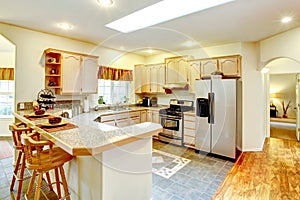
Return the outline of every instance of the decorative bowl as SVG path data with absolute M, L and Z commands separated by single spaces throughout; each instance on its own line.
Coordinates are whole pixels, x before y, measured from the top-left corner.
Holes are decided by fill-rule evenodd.
M 36 110 L 35 113 L 35 115 L 43 115 L 45 112 L 45 110 Z
M 62 118 L 60 117 L 52 117 L 48 119 L 48 122 L 51 124 L 57 124 L 61 122 L 62 120 Z

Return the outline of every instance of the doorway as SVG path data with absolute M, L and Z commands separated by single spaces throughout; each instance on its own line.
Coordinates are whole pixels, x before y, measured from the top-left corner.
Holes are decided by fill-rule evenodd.
M 300 62 L 293 59 L 287 58 L 278 58 L 270 61 L 264 68 L 267 73 L 265 73 L 266 96 L 266 100 L 267 118 L 266 122 L 267 124 L 267 137 L 275 137 L 279 138 L 295 140 L 299 140 L 299 130 L 298 132 L 300 118 L 299 113 L 299 98 L 298 85 L 298 75 L 300 72 Z
M 2 35 L 0 33 L 0 137 L 5 136 L 12 136 L 8 128 L 9 124 L 13 122 L 13 117 L 12 112 L 14 111 L 15 99 L 15 86 L 14 73 L 15 69 L 16 51 L 16 46 L 10 41 Z

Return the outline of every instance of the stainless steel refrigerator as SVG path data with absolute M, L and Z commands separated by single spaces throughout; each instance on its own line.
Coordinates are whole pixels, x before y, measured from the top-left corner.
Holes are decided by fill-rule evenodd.
M 196 80 L 196 127 L 195 148 L 198 150 L 215 154 L 235 159 L 237 156 L 236 147 L 241 148 L 241 117 L 242 119 L 241 110 L 242 109 L 241 102 L 241 82 L 234 79 L 212 79 L 208 80 Z

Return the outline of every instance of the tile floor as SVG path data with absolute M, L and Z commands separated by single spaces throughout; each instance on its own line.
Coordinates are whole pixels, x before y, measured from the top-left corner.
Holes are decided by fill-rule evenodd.
M 153 148 L 162 151 L 186 158 L 190 159 L 192 161 L 181 169 L 175 174 L 168 179 L 167 179 L 153 173 L 153 200 L 210 200 L 213 195 L 219 186 L 222 182 L 229 170 L 233 166 L 233 162 L 205 155 L 195 153 L 192 149 L 180 147 L 160 142 L 154 140 L 153 144 Z
M 211 198 L 221 183 L 231 167 L 233 166 L 233 162 L 201 154 L 197 154 L 192 150 L 188 148 L 179 147 L 172 145 L 159 142 L 154 140 L 153 144 L 153 148 L 175 155 L 190 159 L 192 161 L 168 179 L 162 177 L 153 173 L 153 200 L 200 200 L 211 199 Z M 9 186 L 12 176 L 13 166 L 12 167 L 13 157 L 0 160 L 0 200 L 9 200 L 14 199 L 15 191 L 10 193 Z M 24 184 L 28 184 L 29 180 L 26 180 Z M 51 194 L 49 199 L 56 199 L 51 197 Z

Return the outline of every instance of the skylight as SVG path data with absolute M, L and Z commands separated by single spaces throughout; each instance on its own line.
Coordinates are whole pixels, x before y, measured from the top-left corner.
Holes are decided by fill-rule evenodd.
M 157 24 L 196 12 L 230 2 L 235 0 L 164 0 L 157 3 L 137 11 L 124 17 L 105 25 L 105 26 L 118 31 L 125 33 L 131 32 L 137 30 Z

